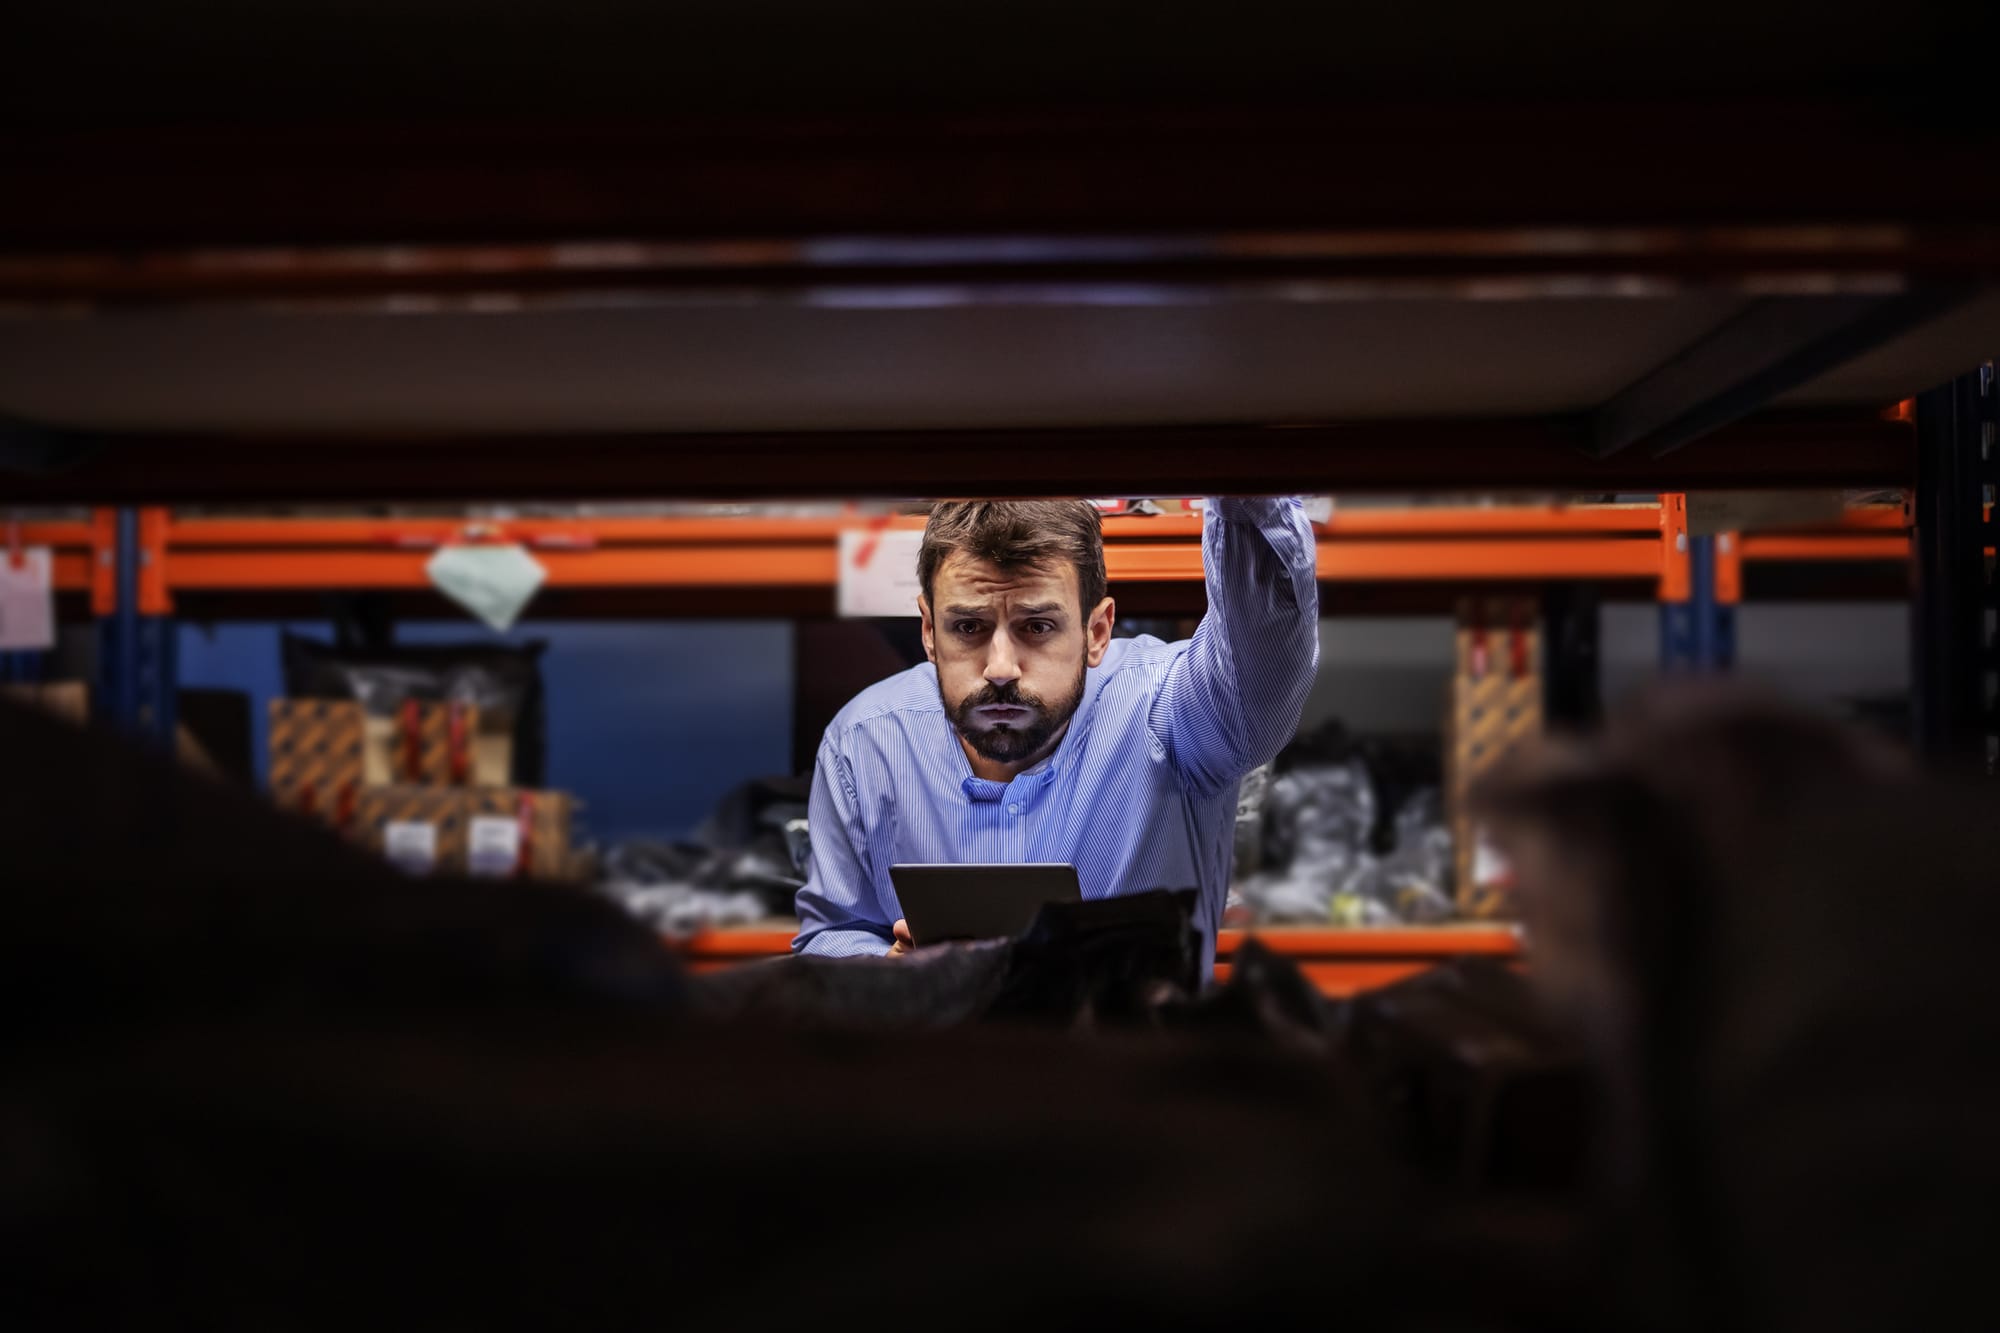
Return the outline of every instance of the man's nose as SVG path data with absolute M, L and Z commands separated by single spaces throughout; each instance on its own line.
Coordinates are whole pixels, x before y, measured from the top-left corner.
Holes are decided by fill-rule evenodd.
M 998 686 L 1017 680 L 1020 674 L 1017 657 L 1010 636 L 1004 631 L 996 631 L 989 642 L 989 652 L 984 674 L 989 683 Z

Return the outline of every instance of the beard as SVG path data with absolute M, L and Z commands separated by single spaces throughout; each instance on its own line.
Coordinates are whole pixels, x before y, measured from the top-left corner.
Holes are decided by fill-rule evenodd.
M 1020 689 L 1017 681 L 998 688 L 990 683 L 964 697 L 955 707 L 947 703 L 947 713 L 959 735 L 983 758 L 999 763 L 1015 763 L 1037 756 L 1071 719 L 1080 705 L 1086 682 L 1087 667 L 1081 663 L 1075 683 L 1067 697 L 1050 703 L 1045 697 Z M 1011 723 L 981 724 L 974 715 L 978 708 L 1004 705 L 1034 710 L 1031 718 L 1021 724 Z

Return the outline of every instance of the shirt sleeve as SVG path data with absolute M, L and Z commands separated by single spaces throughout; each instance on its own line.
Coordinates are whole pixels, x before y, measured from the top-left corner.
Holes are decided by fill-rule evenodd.
M 829 743 L 821 743 L 807 807 L 811 854 L 807 881 L 795 898 L 802 929 L 792 942 L 793 951 L 827 958 L 886 954 L 892 942 L 892 923 L 885 920 L 866 856 L 867 840 L 859 819 L 859 802 L 848 764 Z
M 1203 544 L 1208 610 L 1189 645 L 1168 664 L 1149 722 L 1186 787 L 1200 794 L 1217 792 L 1274 756 L 1293 736 L 1318 665 L 1319 634 L 1316 541 L 1299 499 L 1210 498 L 1205 507 Z

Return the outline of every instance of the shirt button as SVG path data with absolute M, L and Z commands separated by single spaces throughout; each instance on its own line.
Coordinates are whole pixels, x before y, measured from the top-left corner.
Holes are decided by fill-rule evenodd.
M 1017 816 L 1021 814 L 1023 808 L 1017 803 L 1008 805 L 1009 813 Z

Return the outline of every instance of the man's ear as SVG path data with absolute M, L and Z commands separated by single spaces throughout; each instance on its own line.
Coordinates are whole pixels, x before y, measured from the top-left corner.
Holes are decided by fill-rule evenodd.
M 934 626 L 931 608 L 926 597 L 920 593 L 918 601 L 920 615 L 922 643 L 928 660 L 935 665 L 936 657 L 934 642 Z
M 1086 663 L 1088 667 L 1099 667 L 1111 640 L 1113 627 L 1116 619 L 1115 600 L 1107 595 L 1091 613 L 1086 627 L 1087 641 Z

